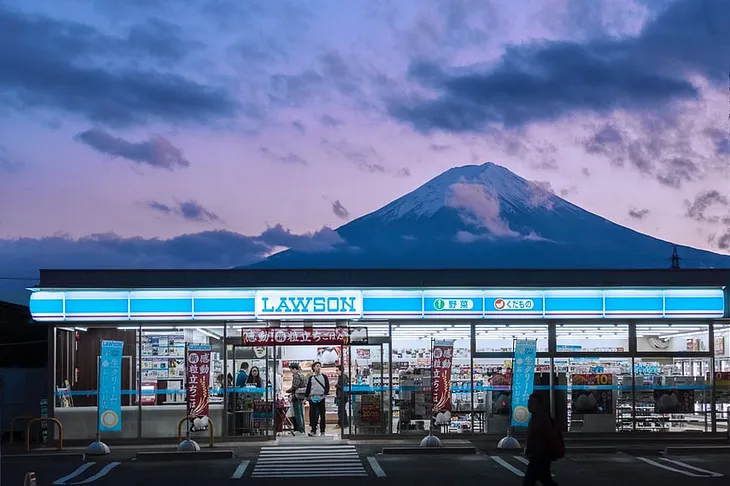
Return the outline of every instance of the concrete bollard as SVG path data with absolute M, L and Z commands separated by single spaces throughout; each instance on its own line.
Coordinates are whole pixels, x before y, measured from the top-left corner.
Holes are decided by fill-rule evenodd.
M 24 482 L 24 486 L 37 486 L 37 481 L 36 476 L 34 472 L 29 472 L 25 474 Z

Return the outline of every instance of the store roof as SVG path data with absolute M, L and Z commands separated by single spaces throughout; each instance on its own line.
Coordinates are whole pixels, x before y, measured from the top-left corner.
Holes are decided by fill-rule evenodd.
M 730 285 L 730 269 L 603 270 L 597 269 L 563 270 L 494 270 L 436 269 L 404 270 L 382 269 L 298 269 L 286 270 L 264 269 L 198 270 L 60 270 L 42 269 L 40 273 L 40 288 L 128 289 L 139 288 L 231 288 L 306 287 L 396 288 L 423 287 L 608 287 L 626 286 L 683 287 L 725 286 Z

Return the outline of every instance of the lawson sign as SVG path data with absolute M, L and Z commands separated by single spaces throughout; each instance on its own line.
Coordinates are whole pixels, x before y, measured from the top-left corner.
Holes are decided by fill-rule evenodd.
M 257 319 L 312 319 L 324 317 L 335 318 L 347 318 L 362 317 L 362 291 L 257 291 L 255 299 L 255 310 Z

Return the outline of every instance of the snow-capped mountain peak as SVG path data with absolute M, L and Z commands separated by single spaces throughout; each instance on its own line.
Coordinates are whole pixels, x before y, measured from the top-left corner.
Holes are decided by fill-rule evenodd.
M 453 168 L 436 177 L 410 193 L 396 200 L 367 217 L 377 217 L 385 221 L 390 221 L 406 217 L 417 218 L 430 217 L 443 208 L 448 207 L 459 210 L 478 209 L 481 205 L 486 208 L 497 203 L 502 211 L 533 209 L 540 207 L 551 209 L 558 205 L 568 204 L 555 195 L 544 185 L 526 180 L 503 167 L 491 162 L 487 162 L 481 165 L 471 165 Z

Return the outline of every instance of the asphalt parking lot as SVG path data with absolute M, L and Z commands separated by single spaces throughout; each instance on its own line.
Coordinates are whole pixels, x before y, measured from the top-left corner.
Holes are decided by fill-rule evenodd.
M 429 456 L 417 455 L 404 456 L 375 454 L 370 450 L 356 450 L 351 446 L 333 454 L 322 450 L 299 451 L 287 448 L 277 450 L 237 451 L 235 459 L 148 462 L 137 460 L 130 456 L 84 460 L 80 458 L 55 459 L 37 458 L 2 458 L 2 486 L 21 485 L 26 472 L 35 471 L 39 486 L 59 486 L 83 484 L 118 486 L 131 484 L 148 485 L 202 485 L 225 484 L 238 481 L 272 484 L 301 484 L 342 483 L 344 477 L 348 484 L 423 484 L 449 484 L 456 480 L 463 484 L 479 484 L 520 485 L 526 464 L 523 456 L 512 454 L 490 455 L 486 454 Z M 664 457 L 660 455 L 634 456 L 620 453 L 571 455 L 554 464 L 553 471 L 557 482 L 562 485 L 582 485 L 589 481 L 592 485 L 613 484 L 624 481 L 630 484 L 694 485 L 727 484 L 730 476 L 730 461 L 722 455 Z

